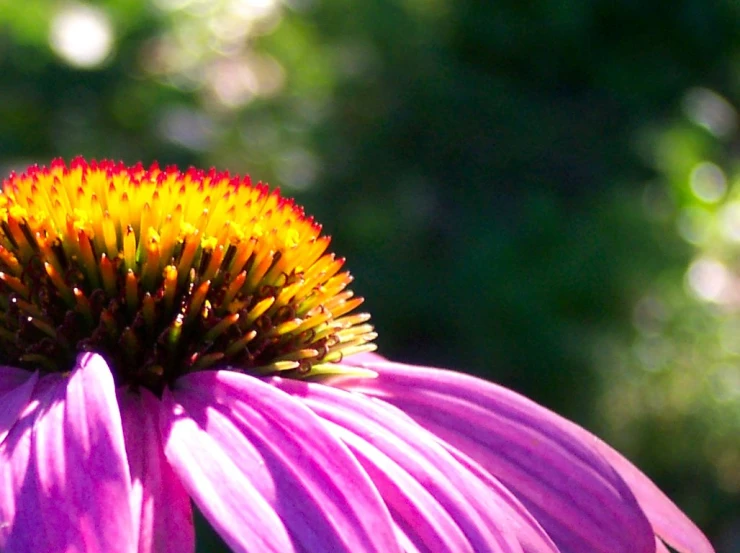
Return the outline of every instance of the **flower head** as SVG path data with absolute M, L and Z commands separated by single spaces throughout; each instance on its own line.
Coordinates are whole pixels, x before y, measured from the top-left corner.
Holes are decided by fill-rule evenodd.
M 88 163 L 79 157 L 68 167 L 59 159 L 48 168 L 31 167 L 24 175 L 12 175 L 4 183 L 0 203 L 0 277 L 5 295 L 0 310 L 3 321 L 1 362 L 51 372 L 72 370 L 78 351 L 94 351 L 105 356 L 118 385 L 143 386 L 157 391 L 186 373 L 229 364 L 251 374 L 316 375 L 335 370 L 344 355 L 375 349 L 367 314 L 347 315 L 363 301 L 345 287 L 352 281 L 348 272 L 339 273 L 345 261 L 325 252 L 330 240 L 299 206 L 264 187 L 225 173 L 188 170 L 130 167 L 108 161 Z
M 375 335 L 366 315 L 352 313 L 363 300 L 353 297 L 342 260 L 326 252 L 329 240 L 299 206 L 261 185 L 223 173 L 90 162 L 77 158 L 68 166 L 60 161 L 5 179 L 0 197 L 0 487 L 0 551 L 188 551 L 194 549 L 191 498 L 234 551 L 266 551 L 612 553 L 667 551 L 661 539 L 683 553 L 708 553 L 713 550 L 702 534 L 646 477 L 611 448 L 576 425 L 504 388 L 450 371 L 394 364 L 372 353 Z

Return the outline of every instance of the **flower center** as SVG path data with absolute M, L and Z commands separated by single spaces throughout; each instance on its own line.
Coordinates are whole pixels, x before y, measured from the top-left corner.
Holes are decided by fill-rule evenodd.
M 94 351 L 105 356 L 119 385 L 144 386 L 157 392 L 184 373 L 223 366 L 257 375 L 277 374 L 297 378 L 342 373 L 341 359 L 349 354 L 373 350 L 375 335 L 366 314 L 349 314 L 363 301 L 346 288 L 352 279 L 348 272 L 340 272 L 345 260 L 326 253 L 330 238 L 320 235 L 321 227 L 291 200 L 262 185 L 224 173 L 191 169 L 183 173 L 174 168 L 127 166 L 109 161 L 89 162 L 77 157 L 68 168 L 62 160 L 54 160 L 49 168 L 34 166 L 3 181 L 0 197 L 0 363 L 50 372 L 72 370 L 79 351 Z

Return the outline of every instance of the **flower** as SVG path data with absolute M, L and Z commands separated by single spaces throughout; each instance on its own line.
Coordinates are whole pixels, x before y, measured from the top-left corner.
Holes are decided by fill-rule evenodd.
M 298 206 L 262 185 L 220 173 L 76 160 L 67 167 L 61 160 L 5 179 L 0 197 L 0 501 L 0 551 L 180 552 L 194 550 L 191 499 L 233 550 L 255 552 L 415 552 L 630 553 L 667 552 L 664 542 L 682 553 L 710 553 L 713 547 L 687 517 L 635 467 L 589 432 L 509 390 L 453 371 L 396 364 L 373 353 L 375 335 L 366 314 L 352 314 L 362 301 L 346 288 L 352 277 L 341 269 L 344 260 L 325 253 L 329 240 Z

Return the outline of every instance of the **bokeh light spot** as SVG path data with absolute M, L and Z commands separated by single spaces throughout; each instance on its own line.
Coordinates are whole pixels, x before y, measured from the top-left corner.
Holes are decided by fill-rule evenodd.
M 192 150 L 200 151 L 210 148 L 214 133 L 214 123 L 205 113 L 182 106 L 174 106 L 164 111 L 158 123 L 158 130 L 161 136 L 170 142 L 178 144 Z
M 723 208 L 720 214 L 720 220 L 721 230 L 725 238 L 733 242 L 740 242 L 740 202 L 728 202 Z
M 74 66 L 84 68 L 93 68 L 99 66 L 109 55 L 113 47 L 114 41 L 113 28 L 110 19 L 103 10 L 90 6 L 77 4 L 63 6 L 52 19 L 49 40 L 51 47 L 55 53 L 67 63 Z
M 694 167 L 690 174 L 690 186 L 693 193 L 698 199 L 708 203 L 715 203 L 722 199 L 726 192 L 727 188 L 727 183 L 725 175 L 721 168 L 710 162 L 702 162 Z
M 684 98 L 683 107 L 686 114 L 693 122 L 705 128 L 716 137 L 728 137 L 735 131 L 737 124 L 737 113 L 733 106 L 724 98 L 713 91 L 706 88 L 698 87 L 689 90 Z
M 691 264 L 687 272 L 687 282 L 691 291 L 702 300 L 714 302 L 720 302 L 730 282 L 731 278 L 727 269 L 724 264 L 716 260 L 708 259 L 698 259 Z

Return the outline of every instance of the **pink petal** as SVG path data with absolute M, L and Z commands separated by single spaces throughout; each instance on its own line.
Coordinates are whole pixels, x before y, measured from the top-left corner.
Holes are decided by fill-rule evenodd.
M 558 548 L 552 541 L 550 537 L 533 516 L 515 496 L 500 482 L 471 459 L 462 453 L 453 449 L 449 452 L 464 466 L 487 484 L 502 500 L 502 506 L 507 512 L 508 521 L 520 542 L 525 553 L 544 553 L 559 552 Z
M 38 379 L 38 374 L 7 367 L 0 367 L 0 445 L 4 441 L 10 430 L 27 405 Z
M 327 428 L 347 445 L 365 470 L 384 499 L 394 521 L 407 542 L 404 551 L 412 547 L 415 552 L 475 552 L 472 545 L 451 515 L 440 502 L 439 495 L 428 489 L 400 464 L 382 451 L 352 432 L 341 426 L 327 421 Z M 500 550 L 497 546 L 495 539 L 491 539 L 489 548 L 477 550 L 486 551 Z M 429 480 L 441 480 L 438 474 L 430 474 Z M 472 518 L 480 520 L 476 512 Z M 489 534 L 485 530 L 478 533 Z M 449 499 L 444 497 L 442 503 Z M 459 503 L 464 503 L 457 498 Z
M 220 444 L 237 463 L 245 478 L 255 485 L 272 510 L 282 521 L 295 547 L 305 551 L 400 552 L 390 517 L 380 497 L 365 473 L 346 447 L 329 433 L 319 419 L 300 402 L 258 379 L 228 371 L 194 373 L 180 380 L 173 395 L 216 444 Z
M 165 455 L 183 485 L 208 520 L 233 551 L 241 552 L 262 551 L 266 553 L 289 553 L 294 551 L 286 530 L 270 504 L 260 493 L 250 478 L 250 471 L 254 468 L 235 463 L 231 444 L 219 442 L 209 435 L 204 424 L 198 424 L 213 409 L 208 405 L 203 405 L 201 412 L 191 412 L 178 402 L 171 391 L 165 390 L 160 410 L 160 423 Z
M 44 377 L 37 386 L 30 405 L 13 428 L 0 449 L 0 461 L 6 493 L 2 507 L 7 526 L 3 539 L 5 550 L 17 552 L 58 551 L 88 551 L 135 552 L 136 546 L 132 539 L 133 528 L 128 501 L 131 489 L 120 418 L 111 373 L 101 357 L 91 354 L 80 355 L 78 367 L 68 379 L 55 375 Z M 8 509 L 8 497 L 14 502 L 13 509 Z
M 37 539 L 36 531 L 27 536 L 17 535 L 15 522 L 18 510 L 24 517 L 27 511 L 33 512 L 38 511 L 38 502 L 34 502 L 33 494 L 26 495 L 23 503 L 19 502 L 17 497 L 26 480 L 29 464 L 33 426 L 41 411 L 41 406 L 45 406 L 48 398 L 55 394 L 57 387 L 66 385 L 64 379 L 59 375 L 51 375 L 40 379 L 34 389 L 28 404 L 10 430 L 5 441 L 0 446 L 0 551 L 16 550 L 22 553 L 34 551 L 34 543 Z M 16 534 L 13 538 L 12 533 Z
M 437 443 L 436 438 L 395 409 L 357 394 L 347 393 L 324 385 L 274 379 L 275 385 L 295 395 L 330 424 L 330 429 L 350 447 L 373 479 L 398 522 L 417 549 L 436 553 L 447 551 L 522 551 L 515 528 L 520 520 L 510 518 L 514 513 L 492 488 L 459 463 Z M 551 545 L 530 551 L 557 552 L 557 548 Z
M 628 460 L 610 446 L 581 427 L 561 417 L 555 416 L 559 418 L 561 423 L 580 435 L 585 442 L 589 443 L 603 455 L 629 486 L 654 529 L 655 533 L 665 540 L 672 547 L 681 553 L 713 553 L 714 549 L 701 531 L 652 481 Z M 388 361 L 376 353 L 354 355 L 347 360 L 351 364 L 383 363 Z M 658 550 L 666 547 L 659 541 Z
M 630 487 L 654 528 L 656 534 L 669 545 L 680 553 L 714 553 L 714 549 L 704 535 L 688 517 L 644 474 L 619 453 L 601 440 L 580 427 L 573 429 L 582 434 L 584 441 L 590 440 L 592 444 L 611 464 Z
M 190 498 L 166 459 L 159 429 L 159 419 L 160 402 L 152 393 L 145 389 L 135 391 L 119 390 L 118 401 L 120 407 L 124 437 L 132 482 L 131 505 L 134 527 L 134 535 L 138 535 L 138 552 L 185 553 L 195 550 L 195 539 Z
M 497 478 L 519 498 L 561 548 L 576 553 L 639 553 L 652 553 L 655 549 L 654 533 L 628 487 L 596 451 L 571 430 L 572 424 L 542 407 L 511 391 L 470 376 L 448 371 L 373 361 L 361 365 L 379 373 L 378 379 L 356 379 L 337 382 L 338 386 L 377 396 L 397 406 L 452 447 L 464 452 Z
M 362 366 L 368 363 L 378 363 L 389 362 L 389 360 L 379 354 L 375 352 L 364 352 L 362 353 L 354 354 L 346 359 L 344 363 L 345 364 L 353 366 Z
M 13 367 L 4 366 L 0 366 L 0 396 L 5 393 L 14 389 L 26 382 L 31 376 L 33 372 Z

